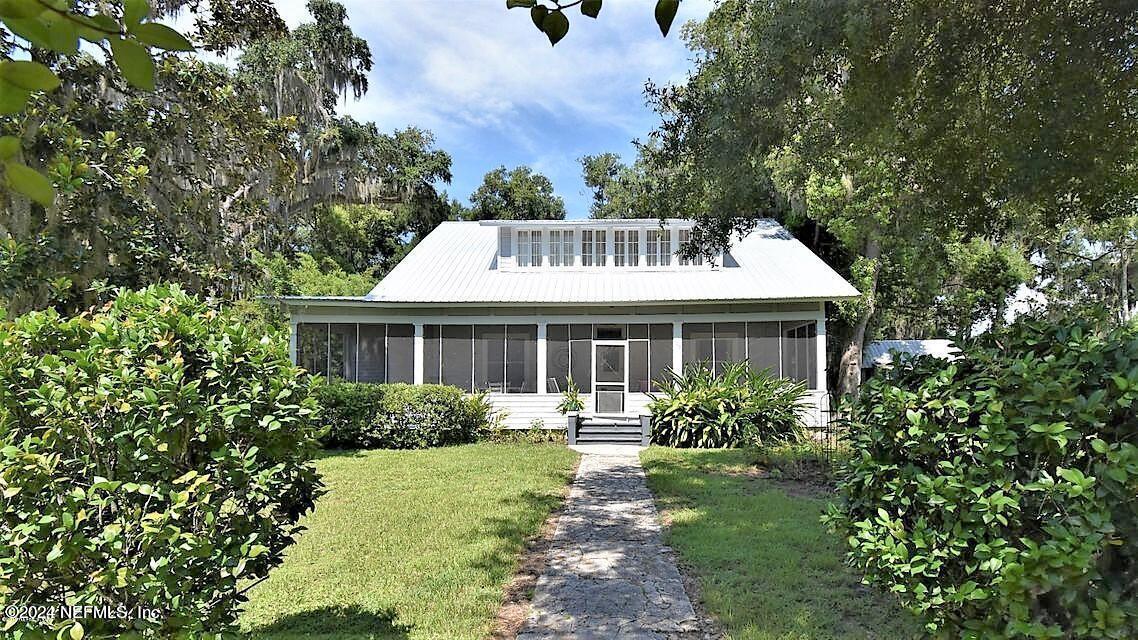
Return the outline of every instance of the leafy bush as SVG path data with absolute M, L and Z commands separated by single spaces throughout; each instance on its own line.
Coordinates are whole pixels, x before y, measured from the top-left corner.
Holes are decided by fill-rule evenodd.
M 583 410 L 585 405 L 578 386 L 570 376 L 567 380 L 567 388 L 563 394 L 562 400 L 557 407 L 557 411 L 563 414 L 567 414 L 571 412 L 579 412 Z
M 547 428 L 542 425 L 532 425 L 527 429 L 514 429 L 506 428 L 494 429 L 489 436 L 489 440 L 495 443 L 506 444 L 524 443 L 529 444 L 541 444 L 554 443 L 564 444 L 568 441 L 565 429 Z
M 83 633 L 89 638 L 203 636 L 231 628 L 246 582 L 266 576 L 299 531 L 298 518 L 312 507 L 321 485 L 311 461 L 316 449 L 308 376 L 289 362 L 285 337 L 252 335 L 241 323 L 172 287 L 153 287 L 137 292 L 120 291 L 115 301 L 99 311 L 65 319 L 53 311 L 33 312 L 0 325 L 0 489 L 3 498 L 0 525 L 0 606 L 91 605 L 127 612 L 142 607 L 159 612 L 153 620 L 8 621 L 4 637 L 77 637 Z
M 1086 322 L 1067 319 L 1062 326 L 1026 319 L 981 344 L 967 346 L 963 359 L 950 363 L 929 358 L 901 361 L 889 372 L 868 381 L 851 413 L 849 428 L 853 456 L 840 483 L 844 503 L 826 516 L 831 526 L 849 539 L 851 560 L 873 582 L 884 585 L 925 618 L 929 629 L 941 637 L 994 638 L 1138 638 L 1138 421 L 1138 324 L 1103 332 Z
M 325 427 L 321 442 L 329 448 L 369 448 L 414 449 L 468 443 L 476 441 L 488 433 L 492 409 L 482 394 L 468 396 L 456 387 L 440 385 L 341 383 L 324 385 L 317 392 Z
M 801 416 L 808 391 L 805 384 L 775 377 L 764 371 L 755 373 L 744 363 L 730 363 L 717 376 L 704 366 L 692 365 L 686 368 L 682 376 L 669 372 L 663 384 L 662 396 L 653 395 L 649 408 L 652 414 L 652 442 L 659 445 L 688 448 L 717 448 L 760 445 L 797 440 L 802 434 Z

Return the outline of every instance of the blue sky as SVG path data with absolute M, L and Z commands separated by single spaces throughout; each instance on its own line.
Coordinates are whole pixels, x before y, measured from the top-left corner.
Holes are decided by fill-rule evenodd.
M 664 84 L 682 80 L 690 66 L 690 56 L 679 37 L 678 26 L 687 20 L 704 18 L 711 7 L 711 0 L 683 0 L 672 35 L 662 39 L 653 19 L 654 0 L 606 0 L 599 20 L 589 19 L 572 10 L 570 34 L 554 48 L 532 24 L 525 9 L 505 10 L 505 0 L 340 0 L 346 5 L 353 30 L 370 43 L 374 64 L 365 98 L 343 104 L 343 111 L 360 119 L 375 121 L 385 131 L 414 124 L 434 131 L 439 147 L 452 154 L 454 179 L 447 191 L 464 202 L 492 167 L 525 164 L 550 177 L 572 218 L 587 217 L 588 205 L 577 157 L 613 150 L 630 160 L 634 155 L 631 140 L 645 137 L 658 120 L 644 104 L 643 87 L 648 79 Z M 276 0 L 282 16 L 292 27 L 308 18 L 305 0 Z

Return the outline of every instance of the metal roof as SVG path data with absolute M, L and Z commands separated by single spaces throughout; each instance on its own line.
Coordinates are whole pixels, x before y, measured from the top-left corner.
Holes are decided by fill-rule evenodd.
M 948 339 L 910 339 L 908 340 L 885 340 L 873 341 L 867 344 L 864 350 L 862 368 L 871 368 L 891 365 L 893 360 L 893 352 L 917 355 L 931 355 L 943 359 L 952 360 L 956 358 L 960 350 Z
M 498 230 L 506 221 L 480 222 L 446 221 L 436 228 L 360 301 L 378 303 L 446 303 L 641 304 L 683 302 L 818 301 L 851 298 L 860 293 L 775 221 L 763 220 L 746 236 L 734 239 L 728 250 L 730 266 L 661 269 L 602 267 L 544 267 L 525 269 L 498 269 Z M 659 221 L 627 221 L 589 220 L 593 226 L 626 225 L 659 225 Z M 574 221 L 548 221 L 539 224 L 553 228 L 587 223 Z M 521 223 L 532 228 L 535 221 Z

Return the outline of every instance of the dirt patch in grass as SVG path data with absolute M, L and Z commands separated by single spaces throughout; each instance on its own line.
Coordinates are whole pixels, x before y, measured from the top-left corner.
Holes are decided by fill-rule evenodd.
M 504 589 L 504 595 L 491 636 L 495 640 L 514 640 L 523 625 L 528 615 L 536 583 L 543 572 L 547 563 L 547 554 L 553 540 L 559 518 L 563 512 L 565 501 L 572 483 L 566 485 L 563 491 L 561 504 L 551 512 L 536 535 L 527 541 L 514 576 Z M 571 477 L 575 478 L 579 464 L 579 458 L 571 473 Z

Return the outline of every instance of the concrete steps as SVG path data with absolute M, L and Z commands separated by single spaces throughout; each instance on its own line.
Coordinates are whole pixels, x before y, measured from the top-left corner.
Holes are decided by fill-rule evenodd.
M 641 426 L 639 420 L 628 418 L 615 418 L 589 417 L 584 419 L 578 424 L 576 442 L 580 444 L 641 444 L 642 440 Z

